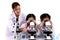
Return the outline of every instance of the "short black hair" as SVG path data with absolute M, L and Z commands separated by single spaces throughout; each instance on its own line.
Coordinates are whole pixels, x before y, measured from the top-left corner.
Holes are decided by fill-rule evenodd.
M 50 19 L 51 19 L 51 16 L 47 13 L 43 13 L 40 17 L 41 21 L 45 20 L 43 19 L 47 17 Z
M 12 4 L 12 8 L 13 10 L 16 6 L 20 6 L 21 5 L 17 2 L 13 2 Z
M 36 19 L 36 18 L 34 14 L 29 14 L 26 16 L 26 20 L 27 22 L 28 18 L 33 17 L 35 21 Z

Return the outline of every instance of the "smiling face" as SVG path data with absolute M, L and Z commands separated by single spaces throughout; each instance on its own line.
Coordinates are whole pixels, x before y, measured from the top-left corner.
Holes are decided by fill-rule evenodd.
M 21 9 L 20 11 L 20 6 L 18 6 L 20 5 L 16 6 L 13 10 L 17 18 L 19 16 Z

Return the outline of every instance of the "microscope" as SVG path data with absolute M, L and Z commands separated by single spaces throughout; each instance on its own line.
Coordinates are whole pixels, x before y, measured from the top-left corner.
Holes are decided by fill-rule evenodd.
M 49 27 L 49 25 L 51 25 L 49 21 L 45 23 L 46 27 L 47 27 L 45 31 L 42 32 L 45 34 L 46 34 L 46 40 L 53 40 L 52 37 L 51 33 L 52 35 L 52 31 Z
M 29 35 L 30 33 L 29 40 L 37 40 L 35 39 L 36 33 L 34 26 L 35 25 L 34 22 L 30 22 L 30 30 L 28 30 Z

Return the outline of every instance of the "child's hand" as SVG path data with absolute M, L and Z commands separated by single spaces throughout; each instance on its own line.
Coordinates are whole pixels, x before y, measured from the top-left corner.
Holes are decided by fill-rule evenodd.
M 52 22 L 53 21 L 49 20 L 50 24 L 51 24 L 50 27 L 52 30 Z

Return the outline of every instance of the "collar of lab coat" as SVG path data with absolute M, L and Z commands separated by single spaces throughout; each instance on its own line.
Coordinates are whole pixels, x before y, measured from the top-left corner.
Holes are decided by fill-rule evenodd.
M 13 17 L 17 18 L 16 17 L 16 16 L 14 12 L 12 12 Z M 19 18 L 22 14 L 21 12 L 19 15 Z
M 22 13 L 20 13 L 19 17 L 18 21 L 19 19 L 19 23 L 25 23 L 26 22 L 25 18 L 26 16 Z M 12 13 L 9 15 L 9 20 L 13 21 L 14 24 L 16 21 L 16 17 L 14 12 L 10 12 Z
M 16 22 L 16 17 L 14 12 L 12 12 L 10 16 L 9 16 L 12 21 L 15 22 Z
M 14 12 L 12 12 L 12 15 L 15 20 L 17 18 Z M 19 15 L 20 18 L 21 14 L 21 12 Z
M 13 17 L 17 18 L 16 17 L 15 14 L 16 13 L 12 12 Z

